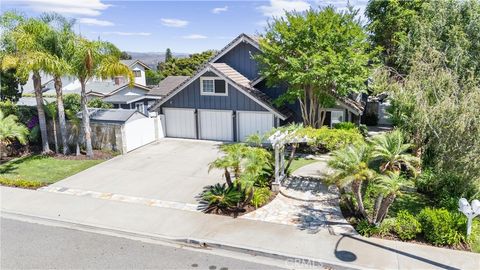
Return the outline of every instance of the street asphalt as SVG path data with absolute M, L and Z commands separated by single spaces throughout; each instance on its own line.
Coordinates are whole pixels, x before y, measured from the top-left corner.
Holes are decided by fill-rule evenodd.
M 0 222 L 0 269 L 203 269 L 216 270 L 239 269 L 281 269 L 268 265 L 260 264 L 242 260 L 195 251 L 191 249 L 179 248 L 118 237 L 53 226 L 50 226 L 2 218 Z

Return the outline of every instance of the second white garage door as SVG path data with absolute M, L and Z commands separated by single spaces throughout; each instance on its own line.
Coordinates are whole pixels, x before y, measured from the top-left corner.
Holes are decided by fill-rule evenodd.
M 264 112 L 256 112 L 238 111 L 237 114 L 238 137 L 239 141 L 244 141 L 249 135 L 257 133 L 262 134 L 271 130 L 274 126 L 274 116 L 272 113 Z
M 199 132 L 200 134 L 199 139 L 209 140 L 228 141 L 233 141 L 233 126 L 232 111 L 216 110 L 199 110 L 199 126 L 200 128 Z
M 196 139 L 196 130 L 195 109 L 164 108 L 166 135 L 168 137 L 189 138 Z

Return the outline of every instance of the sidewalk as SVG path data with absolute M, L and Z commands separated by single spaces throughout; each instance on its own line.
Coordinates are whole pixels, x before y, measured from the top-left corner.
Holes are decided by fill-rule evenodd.
M 394 269 L 480 269 L 480 255 L 477 254 L 392 241 L 354 236 L 338 236 L 329 234 L 328 231 L 321 231 L 311 234 L 291 226 L 245 219 L 235 219 L 228 217 L 204 214 L 197 212 L 150 206 L 125 202 L 105 200 L 95 198 L 69 195 L 49 192 L 0 187 L 1 212 L 19 214 L 96 227 L 115 230 L 147 236 L 161 237 L 172 240 L 184 241 L 189 240 L 221 247 L 243 249 L 291 257 L 309 259 L 327 264 L 355 268 Z

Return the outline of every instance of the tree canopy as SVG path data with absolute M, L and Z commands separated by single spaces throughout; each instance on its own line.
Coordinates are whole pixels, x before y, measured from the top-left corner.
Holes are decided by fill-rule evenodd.
M 337 12 L 332 6 L 321 9 L 312 9 L 303 13 L 293 12 L 287 12 L 285 17 L 276 18 L 267 26 L 266 33 L 260 40 L 261 54 L 255 55 L 261 69 L 261 74 L 266 77 L 269 85 L 276 85 L 288 83 L 288 91 L 279 98 L 278 103 L 299 101 L 302 109 L 302 115 L 305 125 L 316 127 L 322 126 L 325 118 L 325 109 L 334 105 L 335 96 L 345 96 L 353 92 L 361 92 L 366 91 L 366 83 L 370 70 L 370 63 L 374 57 L 375 50 L 371 50 L 367 34 L 355 17 L 357 11 Z

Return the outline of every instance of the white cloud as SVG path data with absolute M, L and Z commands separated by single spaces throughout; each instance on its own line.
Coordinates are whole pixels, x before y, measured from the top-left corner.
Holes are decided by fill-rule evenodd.
M 102 32 L 102 34 L 107 35 L 112 35 L 129 36 L 149 36 L 152 34 L 148 32 L 126 32 L 116 31 L 112 31 L 110 32 Z
M 18 1 L 8 1 L 10 5 L 10 3 L 16 5 L 21 5 L 31 9 L 37 12 L 56 12 L 61 14 L 76 15 L 93 16 L 97 16 L 101 14 L 101 12 L 112 5 L 104 4 L 99 0 L 45 0 L 20 0 Z
M 222 13 L 220 12 L 224 12 L 228 10 L 228 6 L 224 6 L 226 7 L 219 7 L 212 9 L 212 13 L 217 14 Z
M 264 16 L 272 17 L 273 16 L 278 17 L 283 16 L 285 11 L 299 11 L 299 12 L 307 10 L 310 8 L 310 4 L 308 2 L 301 0 L 270 0 L 270 5 L 264 5 L 257 8 L 262 12 Z
M 199 34 L 190 34 L 192 35 L 182 36 L 183 39 L 206 39 L 207 37 L 207 36 Z
M 112 26 L 115 24 L 112 22 L 104 20 L 100 20 L 93 18 L 79 18 L 78 21 L 81 24 L 89 25 L 102 26 Z
M 175 19 L 162 18 L 161 21 L 162 25 L 170 27 L 185 27 L 189 22 L 185 20 Z

